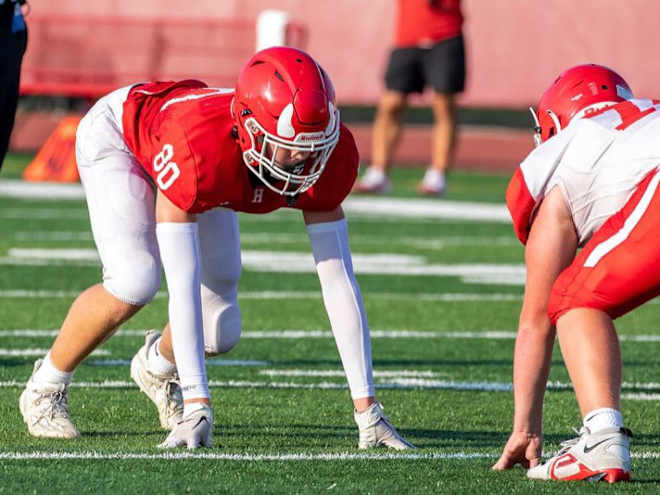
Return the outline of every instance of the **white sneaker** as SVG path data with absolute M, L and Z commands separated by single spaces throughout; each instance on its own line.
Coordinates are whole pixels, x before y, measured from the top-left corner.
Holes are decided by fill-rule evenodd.
M 353 191 L 358 193 L 379 194 L 388 194 L 391 190 L 391 182 L 385 173 L 379 169 L 369 167 L 363 176 L 354 186 Z
M 131 367 L 130 371 L 131 377 L 138 386 L 152 401 L 157 406 L 161 427 L 171 431 L 182 418 L 183 414 L 183 400 L 180 386 L 176 372 L 169 375 L 161 375 L 151 372 L 148 368 L 148 361 L 147 357 L 149 348 L 153 345 L 160 336 L 159 332 L 151 330 L 146 333 L 145 343 L 138 351 L 131 361 Z
M 413 449 L 417 448 L 400 436 L 394 427 L 390 424 L 388 419 L 384 414 L 382 406 L 376 402 L 363 412 L 354 411 L 354 418 L 359 428 L 359 440 L 358 447 L 361 449 L 367 449 L 376 447 L 383 445 L 398 450 Z
M 426 172 L 423 180 L 418 187 L 418 192 L 423 195 L 442 197 L 446 192 L 447 188 L 446 179 L 444 173 L 438 171 L 433 169 L 428 169 Z
M 209 405 L 201 404 L 202 407 L 182 419 L 174 428 L 167 437 L 164 442 L 157 446 L 160 448 L 173 448 L 185 446 L 189 449 L 194 449 L 200 447 L 212 447 L 213 419 L 213 414 Z
M 578 431 L 579 437 L 563 442 L 561 450 L 545 463 L 528 470 L 526 475 L 531 479 L 568 481 L 573 480 L 605 481 L 612 483 L 619 481 L 629 481 L 631 467 L 629 442 L 633 434 L 626 428 L 610 428 L 591 434 L 587 428 L 583 427 Z
M 25 423 L 27 424 L 29 433 L 35 437 L 56 438 L 75 438 L 81 435 L 69 418 L 67 399 L 67 385 L 54 383 L 41 383 L 33 382 L 32 375 L 19 399 L 19 407 Z M 40 359 L 34 363 L 33 376 L 44 360 Z

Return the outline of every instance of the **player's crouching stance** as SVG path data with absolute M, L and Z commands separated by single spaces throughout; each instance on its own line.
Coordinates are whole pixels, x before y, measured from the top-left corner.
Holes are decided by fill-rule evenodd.
M 630 479 L 630 430 L 624 428 L 620 411 L 621 355 L 613 320 L 660 294 L 660 244 L 657 239 L 660 223 L 660 160 L 660 106 L 656 100 L 633 99 L 629 86 L 618 74 L 602 66 L 584 65 L 564 71 L 544 94 L 536 111 L 538 146 L 523 162 L 508 187 L 507 201 L 518 237 L 526 246 L 527 281 L 515 349 L 514 370 L 515 413 L 513 431 L 494 469 L 505 469 L 521 462 L 530 478 L 546 480 L 604 480 L 612 482 Z M 584 420 L 578 438 L 565 442 L 559 453 L 541 464 L 543 400 L 556 332 Z
M 204 357 L 229 351 L 239 341 L 242 320 L 236 299 L 240 269 L 240 247 L 236 212 L 265 213 L 284 207 L 301 209 L 308 232 L 325 304 L 354 403 L 360 449 L 384 445 L 397 449 L 412 448 L 391 426 L 374 396 L 369 330 L 358 284 L 353 273 L 346 222 L 340 205 L 352 187 L 358 168 L 358 153 L 351 133 L 340 123 L 332 83 L 323 69 L 306 52 L 277 46 L 260 52 L 250 59 L 239 75 L 235 91 L 208 87 L 199 81 L 148 83 L 120 89 L 101 99 L 83 119 L 77 133 L 77 160 L 87 199 L 94 238 L 103 264 L 104 283 L 85 290 L 73 304 L 49 353 L 39 362 L 20 399 L 20 408 L 32 436 L 69 438 L 80 435 L 68 416 L 66 394 L 74 368 L 96 347 L 153 298 L 160 286 L 161 264 L 166 274 L 169 296 L 169 323 L 162 335 L 150 332 L 131 364 L 131 376 L 157 406 L 162 427 L 172 430 L 161 447 L 211 446 L 213 421 Z

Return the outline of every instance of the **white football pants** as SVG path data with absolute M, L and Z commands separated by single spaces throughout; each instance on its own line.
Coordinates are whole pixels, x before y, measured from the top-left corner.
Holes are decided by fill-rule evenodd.
M 124 87 L 100 99 L 80 122 L 76 137 L 76 158 L 88 206 L 92 231 L 103 267 L 103 285 L 106 290 L 122 301 L 135 305 L 144 305 L 152 299 L 160 288 L 162 271 L 155 231 L 155 187 L 124 142 L 122 124 L 123 104 L 131 87 Z M 201 290 L 205 346 L 206 353 L 210 355 L 228 351 L 238 342 L 241 331 L 241 317 L 237 301 L 237 288 L 241 270 L 238 218 L 235 211 L 218 208 L 197 215 L 202 259 L 202 286 Z

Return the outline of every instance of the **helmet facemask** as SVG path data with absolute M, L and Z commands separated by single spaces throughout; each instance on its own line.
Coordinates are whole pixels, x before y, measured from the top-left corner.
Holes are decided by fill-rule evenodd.
M 244 127 L 250 140 L 250 147 L 243 151 L 243 159 L 249 170 L 257 176 L 268 188 L 277 193 L 287 196 L 295 196 L 305 192 L 320 178 L 325 166 L 339 139 L 340 128 L 339 113 L 330 102 L 329 107 L 329 123 L 324 131 L 314 132 L 300 132 L 291 139 L 287 139 L 269 132 L 252 116 L 248 117 L 244 122 Z M 283 165 L 277 162 L 276 158 L 280 150 L 286 150 L 292 154 L 301 153 L 306 155 L 305 159 L 299 163 L 290 165 Z M 296 134 L 292 127 L 281 130 L 278 124 L 278 131 L 282 134 Z M 290 118 L 286 109 L 281 113 L 285 120 Z

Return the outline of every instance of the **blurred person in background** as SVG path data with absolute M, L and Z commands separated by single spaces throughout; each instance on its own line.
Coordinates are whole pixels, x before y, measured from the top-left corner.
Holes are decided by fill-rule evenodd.
M 586 64 L 563 71 L 542 96 L 534 114 L 537 146 L 524 160 L 509 183 L 506 198 L 517 236 L 525 246 L 526 284 L 514 354 L 514 410 L 513 431 L 494 469 L 501 470 L 522 464 L 529 478 L 545 480 L 605 480 L 611 483 L 631 479 L 630 430 L 625 428 L 621 411 L 622 358 L 614 320 L 660 294 L 660 245 L 657 240 L 660 226 L 660 101 L 633 97 L 631 89 L 621 76 L 605 66 Z M 564 442 L 559 452 L 543 463 L 541 459 L 543 443 L 543 403 L 556 335 L 583 419 L 577 437 Z
M 21 5 L 25 4 L 25 0 L 0 0 L 0 131 L 0 170 L 8 149 L 10 137 L 14 122 L 19 92 L 20 69 L 27 42 L 27 31 L 22 12 Z
M 456 125 L 455 96 L 465 88 L 465 52 L 462 31 L 463 17 L 460 6 L 460 0 L 398 0 L 394 45 L 385 75 L 386 90 L 379 103 L 373 127 L 373 137 L 371 163 L 353 190 L 362 193 L 385 194 L 392 190 L 388 174 L 394 150 L 400 136 L 402 116 L 411 93 L 422 93 L 428 85 L 432 88 L 431 106 L 434 118 L 432 133 L 431 162 L 418 189 L 422 195 L 442 196 L 446 190 L 446 173 L 451 163 L 455 141 Z
M 256 53 L 242 68 L 235 89 L 211 88 L 196 80 L 142 83 L 117 90 L 100 99 L 81 121 L 76 134 L 76 158 L 89 209 L 92 232 L 103 266 L 103 282 L 87 289 L 74 301 L 49 353 L 37 362 L 18 404 L 32 436 L 70 439 L 80 435 L 68 414 L 67 393 L 74 369 L 98 346 L 153 298 L 161 286 L 161 266 L 166 275 L 169 301 L 169 321 L 162 334 L 150 330 L 131 363 L 131 377 L 157 406 L 161 426 L 171 431 L 161 448 L 212 446 L 213 414 L 204 357 L 230 351 L 238 342 L 243 328 L 237 293 L 241 269 L 241 258 L 237 211 L 263 214 L 282 208 L 298 208 L 307 229 L 325 306 L 351 393 L 361 449 L 384 445 L 397 449 L 413 448 L 392 427 L 375 397 L 369 328 L 359 287 L 353 271 L 346 220 L 341 205 L 357 177 L 359 155 L 351 132 L 340 122 L 333 86 L 327 73 L 306 52 L 286 47 L 274 47 Z

